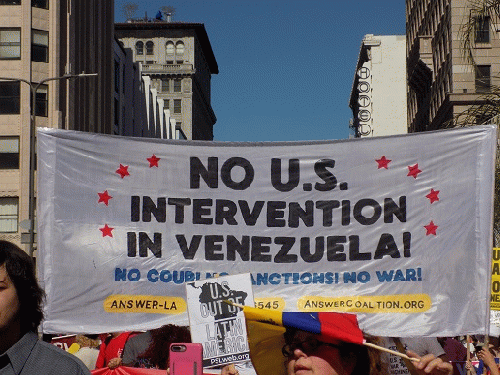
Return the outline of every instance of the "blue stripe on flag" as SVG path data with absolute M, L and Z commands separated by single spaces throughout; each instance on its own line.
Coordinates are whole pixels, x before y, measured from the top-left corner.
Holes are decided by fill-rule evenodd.
M 318 313 L 290 312 L 283 312 L 282 319 L 282 325 L 285 327 L 292 327 L 316 334 L 321 334 L 321 324 L 318 318 Z

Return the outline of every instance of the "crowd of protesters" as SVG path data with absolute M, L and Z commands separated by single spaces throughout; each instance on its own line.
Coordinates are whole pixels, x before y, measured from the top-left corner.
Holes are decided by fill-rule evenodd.
M 169 324 L 147 332 L 118 332 L 99 337 L 95 335 L 77 335 L 74 344 L 65 351 L 39 339 L 38 328 L 43 316 L 42 305 L 44 294 L 37 281 L 32 260 L 26 253 L 10 242 L 0 240 L 0 375 L 61 374 L 89 374 L 91 369 L 105 367 L 114 368 L 122 366 L 163 369 L 168 369 L 168 349 L 172 342 L 191 342 L 189 328 Z M 336 338 L 288 328 L 284 336 L 285 344 L 282 349 L 283 357 L 277 361 L 283 367 L 283 373 L 289 375 L 400 375 L 404 374 L 419 375 L 451 375 L 454 369 L 448 360 L 465 361 L 471 371 L 477 371 L 473 361 L 477 359 L 481 360 L 492 375 L 500 375 L 495 359 L 498 355 L 498 341 L 491 340 L 489 345 L 480 346 L 478 342 L 462 343 L 459 338 L 419 339 L 376 338 L 365 335 L 366 342 L 377 343 L 407 356 L 405 361 L 395 365 L 401 358 L 388 358 L 386 353 L 372 347 L 344 342 Z M 222 375 L 238 375 L 238 368 L 233 365 L 227 365 L 220 369 Z M 473 355 L 467 353 L 466 346 L 475 348 Z

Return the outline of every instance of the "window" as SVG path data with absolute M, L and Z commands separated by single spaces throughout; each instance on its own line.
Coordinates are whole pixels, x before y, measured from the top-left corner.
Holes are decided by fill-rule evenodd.
M 164 99 L 164 109 L 165 109 L 169 110 L 170 108 L 170 100 L 168 99 Z
M 20 59 L 21 39 L 21 32 L 20 28 L 0 28 L 0 59 Z
M 21 0 L 0 0 L 0 5 L 21 5 Z
M 168 79 L 162 79 L 161 84 L 161 88 L 162 92 L 169 92 L 170 90 L 169 85 L 170 87 L 170 80 Z
M 0 137 L 0 169 L 19 169 L 19 137 Z
M 146 55 L 153 55 L 154 53 L 154 43 L 152 41 L 148 41 L 146 44 Z
M 181 92 L 181 79 L 174 79 L 174 86 L 173 91 L 176 92 Z
M 114 101 L 114 128 L 113 130 L 115 135 L 119 135 L 119 131 L 120 127 L 119 122 L 119 117 L 120 110 L 119 112 L 120 105 L 119 100 L 115 98 Z
M 483 114 L 481 115 L 479 115 L 475 116 L 475 124 L 477 125 L 488 124 L 489 120 L 491 120 L 491 115 Z
M 490 41 L 490 31 L 489 33 L 490 18 L 488 17 L 476 17 L 475 20 L 475 42 L 478 43 L 489 43 Z
M 173 63 L 173 61 L 169 60 L 165 62 L 168 64 L 166 65 L 172 65 Z
M 35 114 L 36 116 L 40 116 L 47 117 L 48 115 L 48 86 L 46 85 L 40 85 L 36 93 L 36 99 Z
M 181 99 L 174 99 L 174 108 L 173 113 L 176 114 L 181 114 Z
M 122 74 L 122 92 L 125 93 L 126 74 L 126 70 L 124 65 L 123 67 Z
M 175 139 L 182 140 L 187 140 L 187 138 L 182 130 L 181 125 L 183 125 L 179 122 L 180 123 L 176 123 L 176 127 L 175 131 L 176 131 Z
M 31 58 L 33 62 L 48 62 L 48 32 L 39 30 L 32 30 L 32 45 Z
M 114 60 L 114 88 L 116 93 L 119 93 L 120 89 L 120 65 L 119 61 Z
M 166 53 L 169 55 L 173 55 L 174 53 L 174 43 L 172 42 L 167 42 L 166 45 Z
M 49 9 L 49 4 L 48 0 L 32 0 L 32 7 L 40 8 L 45 9 Z
M 20 114 L 20 82 L 8 82 L 4 81 L 0 83 L 0 115 L 7 114 Z
M 178 60 L 177 59 L 176 64 L 183 64 L 183 60 Z
M 143 55 L 144 53 L 144 45 L 142 41 L 138 41 L 135 46 L 136 54 L 137 55 Z
M 476 67 L 475 78 L 475 89 L 477 93 L 482 93 L 491 91 L 490 90 L 491 85 L 490 82 L 490 74 L 491 66 L 489 65 L 479 65 Z
M 18 197 L 0 197 L 0 232 L 7 233 L 18 232 Z
M 178 54 L 179 55 L 184 53 L 184 43 L 182 42 L 178 42 L 176 45 L 176 54 Z

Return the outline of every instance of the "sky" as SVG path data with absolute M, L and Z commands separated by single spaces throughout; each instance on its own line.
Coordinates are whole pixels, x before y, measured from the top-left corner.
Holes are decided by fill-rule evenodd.
M 365 34 L 384 35 L 405 35 L 405 2 L 401 0 L 324 0 L 295 1 L 259 0 L 255 1 L 239 0 L 202 1 L 152 0 L 115 0 L 115 22 L 124 22 L 123 4 L 131 1 L 139 6 L 135 17 L 149 16 L 153 18 L 162 6 L 171 6 L 175 8 L 174 21 L 204 23 L 219 69 L 219 74 L 212 76 L 212 106 L 217 118 L 214 128 L 214 141 L 289 141 L 345 139 L 349 137 L 349 119 L 353 116 L 348 104 L 361 42 Z

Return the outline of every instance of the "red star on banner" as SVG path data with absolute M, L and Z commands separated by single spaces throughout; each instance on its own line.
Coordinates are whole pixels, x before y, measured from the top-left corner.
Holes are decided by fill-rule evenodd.
M 384 156 L 383 156 L 379 159 L 375 159 L 375 160 L 378 164 L 378 169 L 379 169 L 383 168 L 388 169 L 388 164 L 393 160 L 388 159 Z
M 431 221 L 428 225 L 424 226 L 427 232 L 426 231 L 426 236 L 431 235 L 431 234 L 436 235 L 436 231 L 438 227 L 438 226 L 435 225 L 432 220 Z
M 408 166 L 409 172 L 407 175 L 407 176 L 411 176 L 415 178 L 416 179 L 418 175 L 418 174 L 422 172 L 418 167 L 418 163 L 412 166 Z
M 157 156 L 153 154 L 152 157 L 146 159 L 149 161 L 150 165 L 149 167 L 151 168 L 154 167 L 158 167 L 158 161 L 162 159 L 155 157 Z
M 112 199 L 112 196 L 109 195 L 106 189 L 103 193 L 98 193 L 99 197 L 98 203 L 103 203 L 107 206 L 110 199 Z
M 112 233 L 113 227 L 109 227 L 106 223 L 105 226 L 103 228 L 99 228 L 99 229 L 102 233 L 102 237 L 107 237 L 105 236 L 113 237 Z
M 116 170 L 116 173 L 120 174 L 120 175 L 122 179 L 126 176 L 128 176 L 130 175 L 128 171 L 128 166 L 125 166 L 121 164 L 120 165 L 119 169 Z
M 438 195 L 440 191 L 438 190 L 434 190 L 432 187 L 430 193 L 425 196 L 430 200 L 430 202 L 431 204 L 435 202 L 435 201 L 439 201 Z

